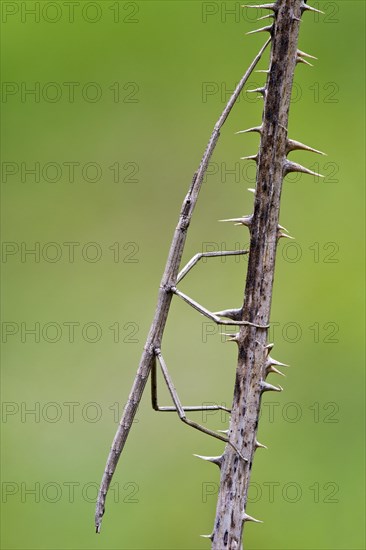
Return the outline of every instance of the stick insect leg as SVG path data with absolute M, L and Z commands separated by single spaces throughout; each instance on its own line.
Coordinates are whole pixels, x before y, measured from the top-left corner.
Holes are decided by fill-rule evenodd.
M 183 422 L 192 427 L 202 432 L 212 436 L 231 445 L 233 448 L 244 461 L 247 461 L 233 443 L 230 442 L 228 438 L 195 422 L 191 420 L 186 417 L 184 408 L 182 406 L 166 365 L 159 348 L 155 348 L 155 353 L 158 359 L 163 375 L 177 412 L 179 417 Z M 155 388 L 156 386 L 156 371 L 155 373 Z
M 151 376 L 151 400 L 153 409 L 160 412 L 178 412 L 177 406 L 165 406 L 161 407 L 158 403 L 157 378 L 156 360 L 154 357 L 154 362 L 152 367 Z M 206 406 L 200 405 L 198 406 L 182 406 L 183 411 L 191 412 L 204 411 L 213 411 L 222 410 L 228 413 L 231 413 L 231 409 L 218 405 L 208 405 Z
M 176 287 L 172 287 L 171 291 L 182 299 L 203 315 L 214 321 L 217 325 L 247 325 L 252 326 L 258 328 L 268 329 L 270 325 L 259 325 L 246 321 L 226 320 L 222 320 L 220 317 L 203 306 L 177 289 Z
M 187 274 L 202 258 L 207 257 L 213 257 L 234 256 L 247 254 L 250 252 L 247 250 L 236 250 L 232 251 L 224 251 L 208 252 L 198 253 L 194 256 L 192 258 L 179 273 L 177 279 L 177 285 Z

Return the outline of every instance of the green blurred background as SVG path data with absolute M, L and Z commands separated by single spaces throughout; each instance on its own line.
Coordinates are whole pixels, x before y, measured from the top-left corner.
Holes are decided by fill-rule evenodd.
M 244 36 L 259 25 L 253 21 L 265 12 L 240 8 L 240 2 L 158 1 L 104 2 L 2 2 L 2 282 L 2 548 L 7 549 L 205 549 L 209 543 L 198 535 L 212 531 L 219 475 L 215 467 L 193 458 L 192 454 L 220 454 L 222 444 L 182 425 L 175 416 L 153 413 L 147 389 L 115 477 L 100 537 L 94 534 L 94 500 L 106 457 L 135 373 L 155 307 L 157 291 L 180 206 L 225 100 L 263 43 L 264 35 Z M 258 438 L 270 448 L 256 453 L 248 513 L 263 520 L 263 525 L 248 524 L 244 534 L 247 549 L 364 549 L 363 362 L 363 228 L 364 176 L 361 162 L 364 152 L 364 3 L 349 1 L 315 2 L 327 15 L 304 14 L 299 48 L 319 57 L 314 68 L 298 65 L 289 128 L 289 136 L 327 152 L 327 158 L 299 151 L 292 158 L 327 175 L 322 182 L 306 175 L 285 182 L 280 220 L 297 240 L 279 244 L 272 315 L 274 357 L 291 365 L 283 384 L 284 393 L 265 395 Z M 234 248 L 248 243 L 247 230 L 217 223 L 217 219 L 251 213 L 254 168 L 239 157 L 257 152 L 257 135 L 235 136 L 234 131 L 260 124 L 262 101 L 244 92 L 224 128 L 192 221 L 184 259 L 203 249 Z M 166 360 L 183 403 L 231 403 L 236 359 L 234 346 L 224 345 L 219 331 L 185 304 L 174 300 L 163 344 Z M 241 306 L 247 260 L 203 262 L 180 287 L 211 310 Z M 217 430 L 227 428 L 227 418 L 218 414 L 204 418 L 196 412 L 194 418 Z M 252 75 L 248 88 L 263 84 L 263 74 Z M 161 382 L 161 404 L 170 404 Z M 258 68 L 267 69 L 268 53 Z

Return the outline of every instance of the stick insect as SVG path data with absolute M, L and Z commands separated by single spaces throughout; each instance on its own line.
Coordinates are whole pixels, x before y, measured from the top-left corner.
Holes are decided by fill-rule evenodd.
M 234 444 L 224 435 L 211 430 L 187 418 L 186 412 L 222 409 L 230 414 L 231 410 L 220 406 L 183 406 L 175 389 L 161 351 L 161 343 L 172 299 L 174 294 L 202 314 L 219 325 L 249 325 L 261 329 L 268 329 L 268 325 L 255 324 L 242 319 L 242 310 L 229 310 L 213 313 L 185 294 L 178 290 L 177 285 L 202 258 L 208 258 L 248 254 L 247 250 L 224 251 L 201 253 L 196 254 L 178 274 L 188 229 L 207 167 L 219 138 L 221 129 L 229 115 L 244 86 L 261 58 L 271 39 L 269 38 L 257 55 L 240 81 L 215 125 L 209 141 L 199 166 L 193 177 L 191 185 L 182 205 L 178 223 L 174 233 L 163 276 L 159 288 L 158 301 L 154 317 L 143 351 L 139 366 L 133 384 L 108 456 L 97 499 L 95 518 L 96 533 L 100 533 L 107 493 L 120 456 L 126 441 L 150 373 L 151 373 L 152 405 L 155 410 L 166 412 L 176 412 L 181 420 L 189 426 L 229 444 L 238 454 L 241 459 L 246 461 Z M 159 365 L 173 402 L 173 406 L 163 407 L 158 406 L 157 389 L 157 365 Z

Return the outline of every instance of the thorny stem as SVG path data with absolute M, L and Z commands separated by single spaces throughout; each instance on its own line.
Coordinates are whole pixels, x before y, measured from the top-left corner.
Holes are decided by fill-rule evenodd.
M 268 29 L 272 37 L 270 68 L 263 94 L 265 103 L 261 129 L 261 138 L 257 164 L 257 176 L 253 218 L 248 225 L 250 232 L 250 248 L 242 318 L 263 325 L 269 324 L 276 251 L 279 234 L 278 224 L 279 220 L 281 190 L 284 176 L 295 166 L 287 160 L 287 154 L 292 148 L 287 136 L 288 117 L 295 67 L 300 60 L 297 46 L 301 15 L 307 9 L 311 9 L 300 0 L 277 0 L 276 4 L 266 5 L 275 15 L 273 26 Z M 220 462 L 221 476 L 214 528 L 210 536 L 213 550 L 241 550 L 243 529 L 246 521 L 256 521 L 247 514 L 246 509 L 248 489 L 255 450 L 259 446 L 256 439 L 262 392 L 269 390 L 281 391 L 282 387 L 276 387 L 266 383 L 265 379 L 270 370 L 271 360 L 267 343 L 267 331 L 250 326 L 242 326 L 236 340 L 238 345 L 238 359 L 229 437 L 246 458 L 247 462 L 240 461 L 228 444 Z
M 249 77 L 258 63 L 270 40 L 268 40 L 257 55 L 237 86 L 215 126 L 198 169 L 194 176 L 189 190 L 184 200 L 181 210 L 178 224 L 175 230 L 166 265 L 159 290 L 158 301 L 153 321 L 147 339 L 132 388 L 110 450 L 100 487 L 97 500 L 95 516 L 96 533 L 100 532 L 102 519 L 105 509 L 106 496 L 120 456 L 128 436 L 149 375 L 155 358 L 155 350 L 161 347 L 162 338 L 173 294 L 172 290 L 177 282 L 177 277 L 187 233 L 193 211 L 197 201 L 199 193 L 208 164 L 220 135 L 220 131 Z

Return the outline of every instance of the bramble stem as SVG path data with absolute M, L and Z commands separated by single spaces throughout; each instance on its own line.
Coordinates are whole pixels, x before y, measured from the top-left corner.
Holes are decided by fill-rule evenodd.
M 264 111 L 260 129 L 261 139 L 257 162 L 257 175 L 253 217 L 250 222 L 250 247 L 242 318 L 253 323 L 267 325 L 270 319 L 270 315 L 277 243 L 280 236 L 278 230 L 282 184 L 286 171 L 286 158 L 289 150 L 287 134 L 288 118 L 295 67 L 298 60 L 298 39 L 301 15 L 303 11 L 303 0 L 278 0 L 272 7 L 275 18 L 270 32 L 272 37 L 270 68 L 263 92 L 264 100 Z M 230 439 L 248 460 L 240 462 L 230 446 L 226 446 L 221 465 L 221 476 L 214 528 L 211 538 L 213 550 L 241 550 L 243 529 L 246 521 L 256 521 L 246 513 L 247 497 L 254 454 L 257 447 L 256 439 L 262 392 L 269 390 L 282 390 L 265 382 L 268 373 L 269 351 L 267 344 L 267 331 L 250 326 L 241 326 L 236 340 L 238 344 L 238 359 L 229 435 Z

